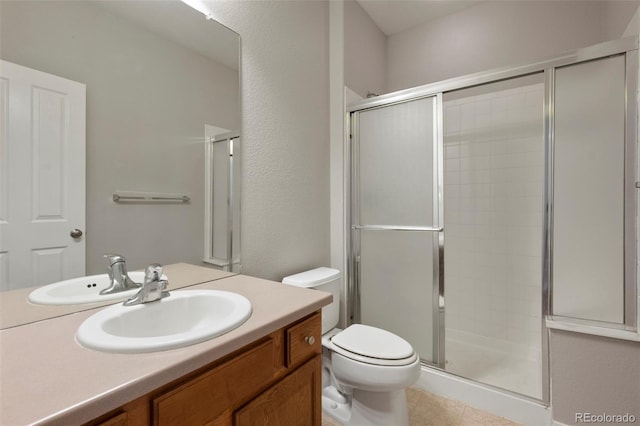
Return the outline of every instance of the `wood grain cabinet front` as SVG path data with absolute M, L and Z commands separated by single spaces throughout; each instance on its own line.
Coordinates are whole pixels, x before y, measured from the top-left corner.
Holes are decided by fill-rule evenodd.
M 271 426 L 275 425 L 298 426 L 321 425 L 321 354 L 316 356 L 248 403 L 234 414 L 234 426 Z
M 127 412 L 121 412 L 105 420 L 95 423 L 95 426 L 126 426 L 130 424 L 129 417 Z
M 153 399 L 153 413 L 154 425 L 203 425 L 211 422 L 223 414 L 227 407 L 233 406 L 255 394 L 256 389 L 262 389 L 271 382 L 275 375 L 274 360 L 274 338 L 269 340 L 173 390 Z
M 287 344 L 286 363 L 286 367 L 290 367 L 306 359 L 311 355 L 321 353 L 321 318 L 320 314 L 316 314 L 286 329 L 286 340 Z
M 313 314 L 286 326 L 206 367 L 185 376 L 94 420 L 86 425 L 117 426 L 133 425 L 180 426 L 284 425 L 291 426 L 321 425 L 321 315 L 319 310 Z

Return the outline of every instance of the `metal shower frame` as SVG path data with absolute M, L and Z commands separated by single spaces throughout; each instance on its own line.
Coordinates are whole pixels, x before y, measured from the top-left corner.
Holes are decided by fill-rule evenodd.
M 443 93 L 535 74 L 544 74 L 544 214 L 542 248 L 542 362 L 542 400 L 526 396 L 528 399 L 548 405 L 550 400 L 549 356 L 549 334 L 545 322 L 547 316 L 552 315 L 553 227 L 553 191 L 555 72 L 558 68 L 617 55 L 625 55 L 626 71 L 625 167 L 624 174 L 624 227 L 625 231 L 624 252 L 624 323 L 620 327 L 629 330 L 638 330 L 637 244 L 635 231 L 637 226 L 636 174 L 638 127 L 638 56 L 639 38 L 635 36 L 575 50 L 553 58 L 524 65 L 477 73 L 399 91 L 357 102 L 347 108 L 350 133 L 347 164 L 350 164 L 347 213 L 348 225 L 347 293 L 348 297 L 347 316 L 353 322 L 360 322 L 360 287 L 359 278 L 360 232 L 363 228 L 358 222 L 360 207 L 354 197 L 357 192 L 358 174 L 357 156 L 353 151 L 359 144 L 358 116 L 360 112 L 424 98 L 433 97 L 435 102 L 434 115 L 434 227 L 410 227 L 380 226 L 366 228 L 377 230 L 409 230 L 434 232 L 433 323 L 434 330 L 433 355 L 434 363 L 423 363 L 423 365 L 444 369 L 445 351 L 444 343 L 445 333 L 444 251 L 445 227 L 443 220 L 443 163 L 444 159 L 443 108 Z M 590 322 L 600 326 L 611 326 L 615 325 Z M 565 321 L 572 322 L 572 318 L 561 318 Z

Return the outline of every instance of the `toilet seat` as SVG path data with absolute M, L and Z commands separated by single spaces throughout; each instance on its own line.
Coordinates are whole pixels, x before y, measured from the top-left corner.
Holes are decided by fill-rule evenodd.
M 331 337 L 331 344 L 333 351 L 353 360 L 369 364 L 384 366 L 405 366 L 413 363 L 417 360 L 417 355 L 410 344 L 405 340 L 398 336 L 385 330 L 361 324 L 355 324 L 348 327 L 343 331 Z

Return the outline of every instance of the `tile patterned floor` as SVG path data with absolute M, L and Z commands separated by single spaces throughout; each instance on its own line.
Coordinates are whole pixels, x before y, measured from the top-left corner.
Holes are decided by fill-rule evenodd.
M 479 409 L 466 405 L 461 402 L 444 398 L 417 388 L 412 388 L 407 389 L 407 397 L 410 421 L 410 426 L 518 426 L 519 424 Z M 324 416 L 322 426 L 341 426 L 337 422 Z

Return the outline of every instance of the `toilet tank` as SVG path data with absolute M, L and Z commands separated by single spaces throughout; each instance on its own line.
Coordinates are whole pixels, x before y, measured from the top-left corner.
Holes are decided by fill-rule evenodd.
M 315 269 L 303 272 L 283 278 L 282 282 L 285 284 L 329 292 L 333 295 L 333 302 L 322 308 L 322 335 L 337 326 L 339 318 L 339 311 L 341 288 L 340 270 L 324 267 L 320 267 Z

